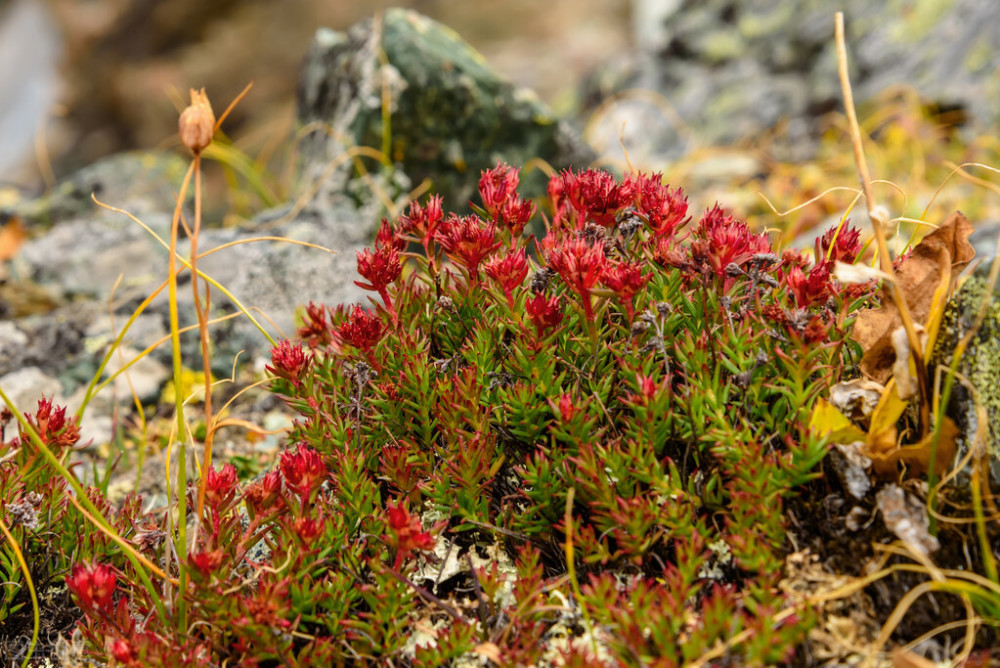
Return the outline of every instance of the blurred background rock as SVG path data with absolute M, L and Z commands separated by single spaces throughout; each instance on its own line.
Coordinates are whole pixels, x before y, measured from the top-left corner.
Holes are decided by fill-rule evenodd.
M 317 27 L 341 30 L 387 6 L 409 6 L 450 26 L 481 52 L 492 67 L 518 84 L 530 87 L 559 111 L 569 110 L 580 77 L 626 46 L 630 33 L 628 4 L 619 0 L 511 0 L 501 3 L 418 0 L 392 2 L 352 0 L 170 0 L 0 0 L 0 138 L 0 182 L 36 188 L 104 156 L 126 149 L 176 146 L 177 111 L 186 104 L 188 87 L 205 87 L 219 112 L 251 79 L 255 82 L 251 97 L 237 108 L 224 127 L 251 154 L 276 150 L 291 135 L 294 119 L 294 99 L 299 67 Z

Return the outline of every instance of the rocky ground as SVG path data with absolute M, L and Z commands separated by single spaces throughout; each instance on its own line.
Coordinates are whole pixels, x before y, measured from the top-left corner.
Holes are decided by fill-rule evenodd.
M 392 11 L 342 32 L 326 30 L 281 49 L 266 40 L 257 58 L 273 58 L 285 68 L 307 56 L 295 80 L 269 73 L 225 128 L 235 136 L 274 122 L 291 109 L 293 84 L 297 90 L 296 126 L 312 129 L 293 138 L 276 130 L 292 174 L 263 209 L 203 231 L 201 249 L 270 234 L 320 245 L 334 252 L 270 241 L 239 244 L 200 263 L 203 270 L 267 316 L 262 325 L 276 338 L 294 334 L 296 309 L 311 299 L 331 304 L 365 299 L 355 284 L 355 251 L 367 245 L 381 216 L 398 211 L 410 193 L 429 181 L 455 207 L 469 200 L 479 171 L 502 159 L 520 165 L 540 158 L 556 169 L 595 162 L 659 167 L 708 145 L 735 141 L 740 153 L 709 153 L 688 173 L 694 183 L 702 178 L 708 191 L 759 175 L 776 155 L 785 160 L 812 156 L 839 93 L 832 60 L 832 18 L 821 3 L 748 2 L 733 10 L 731 3 L 635 1 L 632 6 L 634 33 L 616 3 L 591 1 L 584 12 L 578 3 L 556 2 L 536 21 L 527 20 L 533 3 L 516 3 L 502 16 L 473 13 L 452 3 L 413 2 L 429 14 L 450 20 L 460 33 L 496 30 L 518 38 L 508 42 L 477 42 L 485 59 L 453 33 L 415 13 Z M 145 297 L 166 277 L 166 254 L 154 238 L 125 215 L 94 206 L 90 194 L 133 215 L 162 237 L 168 234 L 176 189 L 187 163 L 177 150 L 120 153 L 92 162 L 97 155 L 127 146 L 155 147 L 176 121 L 171 107 L 149 91 L 206 79 L 217 111 L 244 85 L 247 62 L 231 55 L 250 25 L 269 22 L 268 3 L 218 3 L 195 23 L 206 28 L 151 69 L 138 70 L 121 57 L 141 47 L 124 39 L 131 21 L 159 20 L 165 41 L 185 23 L 163 9 L 149 15 L 108 1 L 103 21 L 82 28 L 65 45 L 79 71 L 118 59 L 110 87 L 92 98 L 77 80 L 71 110 L 58 124 L 66 150 L 87 164 L 40 197 L 26 189 L 7 195 L 1 209 L 6 226 L 0 236 L 0 384 L 23 410 L 45 394 L 76 409 L 114 338 Z M 847 2 L 858 92 L 867 99 L 898 81 L 916 86 L 941 121 L 970 133 L 997 125 L 996 106 L 984 103 L 996 81 L 989 40 L 1000 28 L 989 2 L 963 1 L 884 10 L 863 2 Z M 169 417 L 160 411 L 170 374 L 166 302 L 161 295 L 138 317 L 108 363 L 110 372 L 149 349 L 128 375 L 93 398 L 84 416 L 84 463 L 100 467 L 121 456 L 110 488 L 115 495 L 137 486 L 154 506 L 162 502 Z M 259 390 L 238 397 L 229 414 L 265 428 L 266 435 L 231 428 L 218 436 L 217 456 L 240 461 L 250 475 L 272 462 L 288 415 L 275 399 Z M 793 509 L 803 543 L 840 545 L 830 561 L 854 566 L 879 536 L 845 529 L 854 505 L 818 492 Z M 244 317 L 213 327 L 213 374 L 235 381 L 219 390 L 221 400 L 261 377 L 270 345 Z M 362 19 L 358 5 L 326 2 L 333 14 L 303 12 L 296 34 L 311 35 L 318 20 Z M 340 159 L 355 146 L 387 146 L 389 167 Z M 874 594 L 841 615 L 887 615 L 895 598 Z M 748 148 L 778 125 L 773 156 Z M 74 22 L 73 4 L 50 0 L 56 22 Z M 233 303 L 216 293 L 214 315 L 235 313 Z M 188 366 L 198 368 L 197 340 L 185 338 Z M 914 633 L 937 619 L 925 610 L 907 631 Z M 380 106 L 387 95 L 392 105 L 392 128 L 386 128 Z M 189 285 L 183 286 L 182 309 L 191 313 Z M 576 97 L 576 113 L 556 114 L 570 109 L 563 96 Z M 498 70 L 542 92 L 513 85 Z M 960 568 L 961 554 L 941 556 Z

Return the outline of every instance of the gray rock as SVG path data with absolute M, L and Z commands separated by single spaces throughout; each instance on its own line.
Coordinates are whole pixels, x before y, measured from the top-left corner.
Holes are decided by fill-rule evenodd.
M 435 191 L 443 195 L 448 208 L 462 208 L 473 196 L 481 170 L 494 166 L 498 159 L 520 166 L 535 158 L 545 159 L 554 167 L 584 166 L 596 157 L 568 124 L 558 119 L 530 90 L 517 88 L 486 65 L 481 55 L 451 30 L 415 12 L 389 8 L 379 21 L 364 20 L 345 33 L 319 30 L 303 67 L 298 96 L 299 122 L 310 130 L 301 143 L 303 188 L 317 180 L 323 183 L 322 192 L 342 193 L 355 170 L 354 162 L 344 159 L 345 151 L 354 145 L 381 149 L 386 139 L 389 157 L 415 184 L 430 178 Z M 524 178 L 525 194 L 543 193 L 545 177 L 537 170 Z M 382 95 L 387 92 L 391 105 L 388 126 L 384 122 Z M 363 158 L 366 169 L 373 171 L 380 169 L 375 159 Z
M 990 474 L 994 483 L 1000 483 L 1000 284 L 995 289 L 992 296 L 985 293 L 990 262 L 987 260 L 980 264 L 956 292 L 948 304 L 930 363 L 930 369 L 949 366 L 957 343 L 973 327 L 977 312 L 984 298 L 990 299 L 985 319 L 960 360 L 957 369 L 973 386 L 985 411 L 987 422 L 984 433 L 989 457 Z M 954 419 L 959 429 L 957 458 L 963 457 L 972 443 L 977 431 L 981 426 L 976 404 L 968 387 L 956 380 L 947 409 L 948 415 Z M 962 475 L 958 481 L 968 480 L 967 475 Z
M 598 123 L 591 140 L 599 147 L 616 148 L 623 120 L 626 124 L 626 145 L 634 159 L 676 157 L 696 140 L 707 145 L 753 138 L 784 118 L 792 121 L 787 140 L 777 147 L 793 159 L 808 154 L 809 139 L 824 112 L 843 108 L 835 56 L 834 11 L 843 10 L 855 97 L 860 102 L 896 85 L 911 86 L 930 100 L 946 108 L 956 106 L 982 125 L 995 127 L 1000 119 L 1000 85 L 994 46 L 1000 37 L 1000 14 L 991 0 L 929 0 L 925 2 L 845 0 L 834 7 L 822 0 L 744 0 L 633 0 L 634 14 L 647 20 L 637 32 L 637 42 L 646 47 L 594 79 L 586 96 L 598 101 L 625 89 L 645 89 L 661 93 L 672 111 L 668 113 L 641 98 L 621 102 Z
M 28 366 L 6 374 L 0 377 L 0 385 L 18 411 L 31 413 L 36 410 L 38 401 L 44 397 L 51 399 L 60 395 L 61 387 L 57 380 L 37 367 Z

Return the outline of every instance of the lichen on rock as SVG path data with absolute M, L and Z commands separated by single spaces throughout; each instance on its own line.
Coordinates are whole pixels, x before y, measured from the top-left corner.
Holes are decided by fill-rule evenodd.
M 990 261 L 981 264 L 960 286 L 948 304 L 930 363 L 931 380 L 940 372 L 942 388 L 957 343 L 973 328 L 983 299 L 989 299 L 989 304 L 983 321 L 961 358 L 955 370 L 972 385 L 989 421 L 984 431 L 989 458 L 990 474 L 993 482 L 1000 482 L 1000 290 L 995 287 L 992 295 L 986 294 Z M 976 402 L 970 389 L 959 378 L 954 383 L 947 411 L 959 428 L 956 459 L 964 457 L 974 440 L 979 424 Z M 959 476 L 959 483 L 968 478 Z

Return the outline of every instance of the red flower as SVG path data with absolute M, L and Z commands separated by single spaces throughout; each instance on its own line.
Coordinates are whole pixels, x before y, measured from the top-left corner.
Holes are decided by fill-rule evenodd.
M 478 268 L 483 259 L 499 247 L 499 243 L 495 242 L 495 227 L 491 224 L 485 224 L 478 216 L 472 215 L 460 217 L 453 215 L 438 229 L 436 238 L 452 260 L 463 265 L 472 277 L 478 276 Z
M 319 453 L 304 444 L 300 444 L 295 452 L 287 451 L 281 453 L 280 468 L 288 487 L 305 499 L 315 490 L 319 488 L 329 473 Z
M 309 546 L 317 537 L 323 533 L 324 525 L 323 521 L 307 517 L 300 517 L 293 522 L 293 530 L 305 546 Z
M 434 546 L 434 539 L 428 532 L 424 532 L 418 516 L 410 514 L 406 507 L 402 505 L 395 506 L 389 505 L 387 509 L 389 533 L 384 536 L 386 543 L 397 551 L 393 570 L 398 570 L 404 560 L 415 550 L 431 550 Z
M 638 393 L 631 397 L 632 401 L 639 404 L 646 405 L 653 399 L 656 393 L 658 386 L 651 376 L 647 376 L 638 372 L 635 377 L 638 389 Z
M 615 226 L 617 214 L 632 200 L 633 183 L 618 184 L 614 176 L 607 172 L 599 170 L 586 170 L 575 175 L 571 170 L 567 170 L 549 180 L 548 193 L 556 210 L 553 222 L 557 225 L 569 223 L 574 224 L 576 228 L 582 228 L 588 219 L 605 227 Z
M 602 276 L 601 280 L 604 285 L 616 293 L 626 310 L 628 320 L 631 324 L 633 318 L 633 297 L 645 287 L 652 278 L 652 273 L 642 274 L 642 266 L 636 263 L 615 262 L 609 265 Z
M 76 444 L 80 437 L 80 433 L 76 418 L 66 419 L 66 407 L 56 407 L 51 400 L 44 397 L 38 401 L 35 416 L 26 416 L 27 421 L 35 430 L 43 443 L 53 449 L 71 447 Z M 22 447 L 29 451 L 34 448 L 27 433 L 23 433 L 21 437 Z
M 562 422 L 570 422 L 580 409 L 575 405 L 570 395 L 566 393 L 561 393 L 558 402 L 556 405 Z
M 222 564 L 224 553 L 221 549 L 217 549 L 210 552 L 201 552 L 193 553 L 189 556 L 189 560 L 192 566 L 193 566 L 206 577 L 215 571 Z
M 658 237 L 670 237 L 689 220 L 685 218 L 688 207 L 688 202 L 681 188 L 671 189 L 662 183 L 662 175 L 658 173 L 648 176 L 641 173 L 625 181 L 634 183 L 634 199 L 637 212 L 645 218 L 653 234 Z
M 501 258 L 494 258 L 484 265 L 484 272 L 499 284 L 503 290 L 509 306 L 513 309 L 513 298 L 512 293 L 515 288 L 522 284 L 528 272 L 528 267 L 524 248 L 519 248 L 517 251 L 513 251 Z
M 131 646 L 126 640 L 120 638 L 113 641 L 111 645 L 111 654 L 116 661 L 127 664 L 136 659 Z
M 265 369 L 276 377 L 283 378 L 293 383 L 297 388 L 300 384 L 299 380 L 309 364 L 311 357 L 306 354 L 302 347 L 286 339 L 282 341 L 270 351 L 273 366 L 266 364 Z
M 569 287 L 580 296 L 587 320 L 592 322 L 594 318 L 590 302 L 590 293 L 605 272 L 607 265 L 603 242 L 597 242 L 592 246 L 585 239 L 578 238 L 556 243 L 553 236 L 548 236 L 543 243 L 547 250 L 546 257 L 548 267 L 558 273 Z
M 79 606 L 86 612 L 98 610 L 106 612 L 110 611 L 113 596 L 116 586 L 116 577 L 112 568 L 108 565 L 95 563 L 91 564 L 82 563 L 74 566 L 71 576 L 67 577 L 66 582 L 68 587 L 77 598 Z
M 850 264 L 854 262 L 862 247 L 859 230 L 851 226 L 846 224 L 828 229 L 817 241 L 816 248 L 816 263 L 828 262 L 832 263 L 839 261 Z
M 227 505 L 235 496 L 237 480 L 237 473 L 235 468 L 231 463 L 227 463 L 218 472 L 213 466 L 209 466 L 206 475 L 205 499 L 209 506 L 216 510 Z
M 311 349 L 331 344 L 331 332 L 327 317 L 327 308 L 321 305 L 317 305 L 310 301 L 303 317 L 303 326 L 299 328 L 297 334 Z
M 438 194 L 430 198 L 425 206 L 421 206 L 418 202 L 410 202 L 408 215 L 401 216 L 399 220 L 403 231 L 414 236 L 423 243 L 426 249 L 430 240 L 434 239 L 438 225 L 443 219 L 442 197 Z
M 282 485 L 281 474 L 276 470 L 272 470 L 258 480 L 250 484 L 245 490 L 244 497 L 256 516 L 267 514 L 279 499 Z
M 402 252 L 406 247 L 406 241 L 393 226 L 387 218 L 382 218 L 376 237 L 375 246 L 377 248 L 390 247 Z
M 782 278 L 789 292 L 794 298 L 796 306 L 803 309 L 818 303 L 824 303 L 832 293 L 832 288 L 830 280 L 829 264 L 824 263 L 816 265 L 806 273 L 797 265 L 792 265 Z
M 398 250 L 392 246 L 377 247 L 374 253 L 366 249 L 357 252 L 357 263 L 358 273 L 369 282 L 355 281 L 355 284 L 364 289 L 378 292 L 386 307 L 393 316 L 395 322 L 395 314 L 389 297 L 386 288 L 400 277 L 402 270 L 402 266 Z
M 504 164 L 498 161 L 496 167 L 482 172 L 479 182 L 479 191 L 486 211 L 495 218 L 509 198 L 516 195 L 516 190 L 519 184 L 519 170 Z
M 533 298 L 526 300 L 525 307 L 532 322 L 536 328 L 537 335 L 540 339 L 545 329 L 558 327 L 563 317 L 563 312 L 557 296 L 546 297 L 543 293 L 538 293 Z
M 381 339 L 386 330 L 386 326 L 377 314 L 368 312 L 357 304 L 347 320 L 341 324 L 337 331 L 338 337 L 345 342 L 365 352 L 370 352 Z
M 496 223 L 501 223 L 510 229 L 515 237 L 520 235 L 524 226 L 534 213 L 535 208 L 532 203 L 519 198 L 515 192 L 519 182 L 519 170 L 498 162 L 495 168 L 483 171 L 479 183 L 479 190 L 485 209 Z
M 765 233 L 758 235 L 751 232 L 747 224 L 728 215 L 717 205 L 703 215 L 696 232 L 698 239 L 691 244 L 691 254 L 696 264 L 707 265 L 720 278 L 726 278 L 726 269 L 729 264 L 743 265 L 755 255 L 771 252 L 771 247 Z

